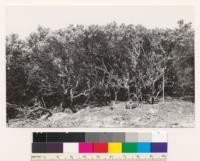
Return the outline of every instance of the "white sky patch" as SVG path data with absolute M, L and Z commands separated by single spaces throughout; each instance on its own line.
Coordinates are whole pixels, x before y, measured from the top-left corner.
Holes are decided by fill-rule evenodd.
M 71 24 L 80 24 L 84 25 L 97 24 L 103 25 L 114 21 L 119 24 L 123 23 L 136 25 L 139 24 L 143 25 L 148 28 L 156 28 L 154 27 L 163 28 L 172 28 L 177 27 L 177 21 L 182 19 L 186 22 L 191 22 L 194 24 L 194 6 L 8 6 L 6 10 L 6 34 L 14 33 L 18 33 L 20 37 L 24 37 L 28 36 L 31 32 L 36 31 L 39 25 L 44 27 L 48 27 L 52 29 L 56 29 L 63 28 Z

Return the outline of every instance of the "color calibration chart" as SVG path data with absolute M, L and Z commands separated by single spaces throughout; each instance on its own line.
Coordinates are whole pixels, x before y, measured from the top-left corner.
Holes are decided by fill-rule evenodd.
M 69 133 L 61 132 L 47 132 L 43 133 L 33 133 L 32 154 L 31 161 L 74 161 L 72 160 L 80 161 L 84 160 L 105 161 L 109 160 L 118 161 L 124 160 L 137 161 L 167 161 L 167 150 L 168 148 L 167 133 L 163 132 L 141 132 L 123 133 L 117 132 L 113 133 L 107 132 L 108 133 L 98 132 L 99 133 L 93 132 L 84 133 L 78 132 Z

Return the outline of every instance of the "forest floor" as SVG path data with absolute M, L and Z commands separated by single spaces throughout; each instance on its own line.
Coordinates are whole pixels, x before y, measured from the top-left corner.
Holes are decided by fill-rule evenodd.
M 53 115 L 47 119 L 41 118 L 37 120 L 25 119 L 13 119 L 8 122 L 8 127 L 26 127 L 35 128 L 40 127 L 40 128 L 44 127 L 49 128 L 49 127 L 60 128 L 69 127 L 67 128 L 86 127 L 95 127 L 93 128 L 102 127 L 113 127 L 120 128 L 118 127 L 131 128 L 168 128 L 175 127 L 173 128 L 187 127 L 189 128 L 194 126 L 195 115 L 194 104 L 193 102 L 177 99 L 167 98 L 163 104 L 160 99 L 160 102 L 152 105 L 148 104 L 141 104 L 137 108 L 131 109 L 125 109 L 125 102 L 119 102 L 115 104 L 114 109 L 111 109 L 111 106 L 107 106 L 90 108 L 82 109 L 77 112 L 73 114 L 71 113 L 61 112 L 53 113 Z

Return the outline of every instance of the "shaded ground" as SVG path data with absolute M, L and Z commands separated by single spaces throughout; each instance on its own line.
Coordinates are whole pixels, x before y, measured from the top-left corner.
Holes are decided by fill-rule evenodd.
M 194 127 L 194 103 L 187 101 L 180 100 L 176 99 L 166 99 L 165 103 L 160 102 L 156 104 L 152 105 L 148 104 L 142 104 L 138 107 L 134 109 L 125 109 L 125 102 L 120 102 L 114 106 L 113 111 L 110 106 L 99 107 L 83 109 L 76 113 L 75 114 L 59 112 L 53 114 L 53 116 L 46 119 L 42 118 L 38 120 L 24 119 L 14 119 L 9 121 L 8 127 L 29 127 L 33 128 L 40 127 L 52 127 L 56 128 L 71 127 L 110 127 L 143 128 L 154 128 L 185 127 Z

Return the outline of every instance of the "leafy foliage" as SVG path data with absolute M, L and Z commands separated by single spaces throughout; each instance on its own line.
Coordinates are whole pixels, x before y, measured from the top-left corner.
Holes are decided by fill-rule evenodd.
M 123 24 L 119 25 L 115 22 L 103 26 L 95 25 L 85 26 L 79 25 L 75 26 L 71 25 L 64 29 L 53 31 L 47 28 L 38 27 L 38 31 L 30 34 L 28 38 L 24 40 L 20 39 L 15 33 L 6 37 L 7 83 L 7 102 L 23 105 L 33 105 L 35 98 L 43 99 L 48 108 L 55 106 L 61 105 L 65 108 L 70 107 L 83 102 L 92 101 L 107 102 L 111 100 L 127 100 L 134 96 L 138 99 L 144 100 L 147 93 L 154 97 L 162 93 L 162 81 L 163 69 L 165 76 L 165 86 L 166 94 L 173 96 L 194 95 L 194 31 L 190 24 L 186 24 L 182 21 L 178 21 L 179 26 L 174 29 L 148 29 L 140 25 L 133 26 Z

